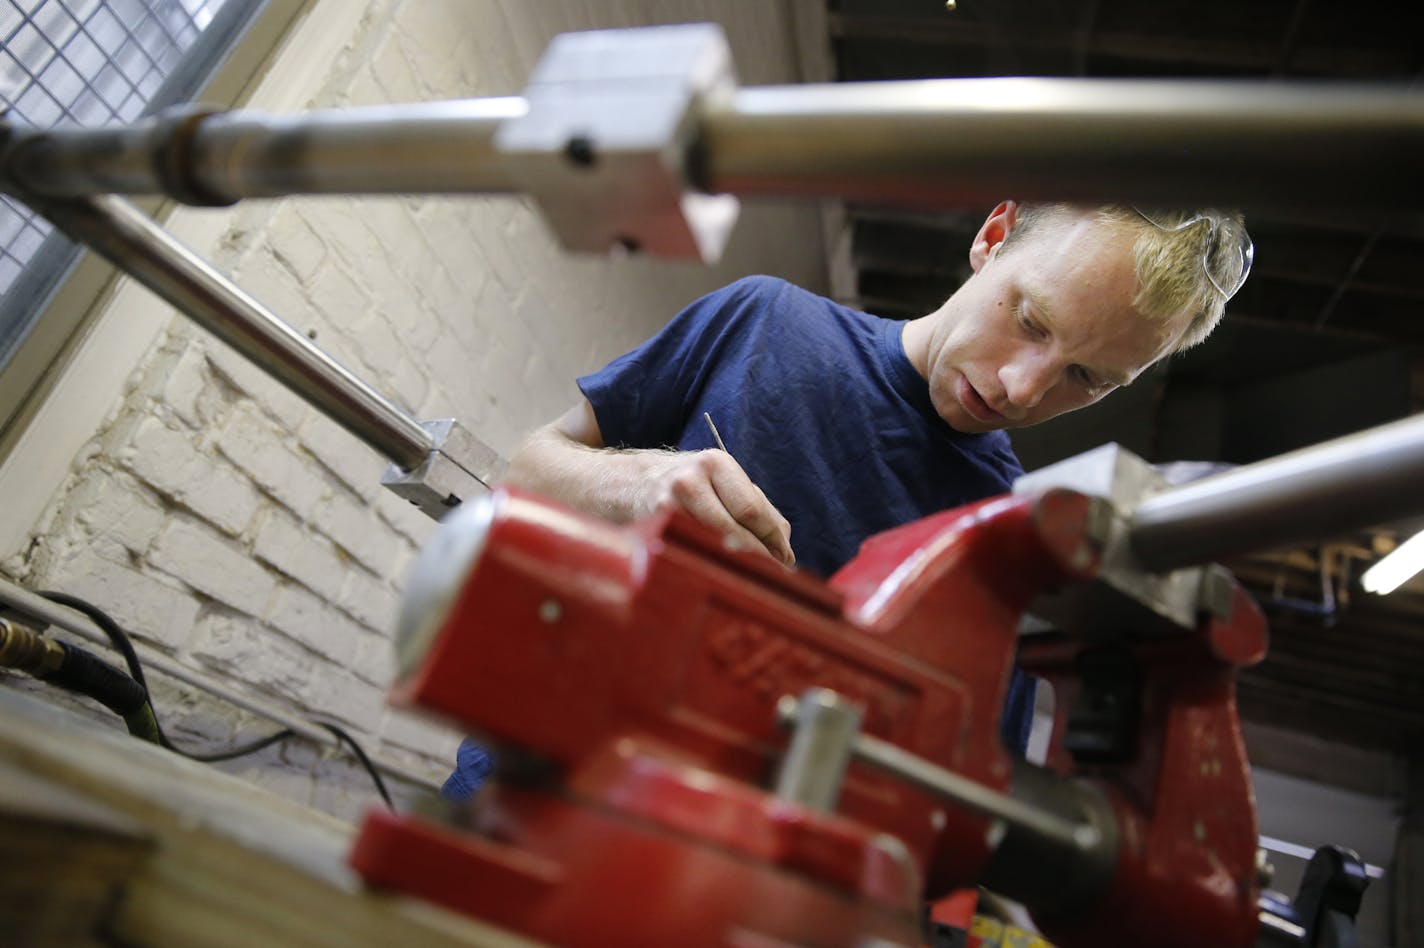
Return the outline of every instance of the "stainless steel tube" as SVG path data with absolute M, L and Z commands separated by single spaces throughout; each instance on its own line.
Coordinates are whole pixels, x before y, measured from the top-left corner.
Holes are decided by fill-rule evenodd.
M 263 121 L 236 112 L 213 124 L 195 145 L 195 164 L 199 185 L 234 197 L 304 193 L 357 193 L 374 189 L 389 193 L 499 192 L 513 190 L 503 158 L 494 146 L 494 135 L 502 121 L 525 113 L 525 101 L 517 96 L 309 113 L 299 117 L 276 117 Z
M 1302 206 L 1384 212 L 1424 205 L 1424 96 L 1403 86 L 1207 81 L 1154 81 L 994 78 L 749 88 L 706 108 L 700 123 L 700 184 L 708 190 L 738 194 L 827 196 L 899 204 L 954 206 L 1002 198 L 1260 206 Z
M 1424 95 L 1398 85 L 994 78 L 747 88 L 703 105 L 694 122 L 685 159 L 692 182 L 705 191 L 743 195 L 828 196 L 920 206 L 960 206 L 1010 194 L 1025 199 L 1285 206 L 1383 213 L 1424 206 Z M 126 130 L 16 131 L 1 180 L 19 195 L 72 196 L 99 192 L 197 194 L 213 203 L 289 193 L 462 193 L 510 191 L 514 179 L 492 141 L 500 124 L 527 108 L 520 96 L 326 111 L 279 117 L 249 111 L 151 120 Z
M 190 203 L 225 204 L 244 198 L 303 193 L 456 193 L 509 191 L 512 187 L 503 158 L 494 148 L 493 137 L 502 121 L 525 113 L 523 98 L 505 97 L 316 111 L 294 115 L 272 115 L 254 111 L 158 116 L 127 127 L 20 132 L 4 170 L 26 196 L 75 197 L 93 193 L 166 194 Z
M 406 470 L 423 463 L 434 446 L 432 436 L 414 420 L 170 236 L 143 213 L 121 198 L 105 196 L 64 201 L 41 201 L 36 208 L 70 236 L 90 246 L 227 343 L 357 437 Z
M 1132 515 L 1129 531 L 1131 550 L 1146 569 L 1160 571 L 1209 561 L 1229 555 L 1317 539 L 1424 514 L 1424 414 L 1416 416 L 1220 474 L 1162 493 L 1143 502 Z

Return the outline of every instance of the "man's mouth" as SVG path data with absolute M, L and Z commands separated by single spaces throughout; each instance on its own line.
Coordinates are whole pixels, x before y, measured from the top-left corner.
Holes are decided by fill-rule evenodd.
M 1005 416 L 991 407 L 979 394 L 965 376 L 961 374 L 958 379 L 956 386 L 956 395 L 962 407 L 979 422 L 987 424 L 997 424 L 1008 420 Z

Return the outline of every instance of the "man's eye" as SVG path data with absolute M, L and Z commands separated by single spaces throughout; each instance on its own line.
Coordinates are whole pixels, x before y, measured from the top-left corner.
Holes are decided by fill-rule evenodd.
M 1027 316 L 1021 313 L 1019 316 L 1019 323 L 1023 330 L 1033 338 L 1043 338 L 1046 334 L 1041 326 L 1040 326 Z

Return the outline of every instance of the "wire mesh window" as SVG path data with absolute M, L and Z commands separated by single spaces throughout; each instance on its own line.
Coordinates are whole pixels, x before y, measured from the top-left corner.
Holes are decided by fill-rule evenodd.
M 217 26 L 230 31 L 223 45 L 240 31 L 234 16 L 218 16 L 224 6 L 258 6 L 249 0 L 4 0 L 0 7 L 0 95 L 7 121 L 42 128 L 64 123 L 90 126 L 132 121 L 146 111 L 186 98 L 175 79 L 187 78 L 190 90 L 202 75 L 184 77 L 182 73 L 207 72 L 217 56 L 205 56 L 207 63 L 193 63 L 204 32 Z M 35 260 L 51 227 L 22 204 L 3 196 L 0 200 L 0 300 L 10 293 L 27 264 Z

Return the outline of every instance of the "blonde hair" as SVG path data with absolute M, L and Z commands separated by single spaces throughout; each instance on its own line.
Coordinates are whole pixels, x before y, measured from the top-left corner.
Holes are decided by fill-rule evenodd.
M 1227 300 L 1218 286 L 1231 286 L 1240 278 L 1242 256 L 1250 245 L 1241 213 L 1209 208 L 1197 210 L 1153 210 L 1150 215 L 1128 205 L 1107 205 L 1089 209 L 1065 204 L 1019 205 L 1014 224 L 1003 244 L 1003 252 L 1016 245 L 1046 221 L 1059 216 L 1088 213 L 1094 220 L 1134 232 L 1133 254 L 1138 291 L 1131 303 L 1147 318 L 1161 321 L 1189 312 L 1192 318 L 1172 349 L 1180 352 L 1205 340 L 1222 318 Z

